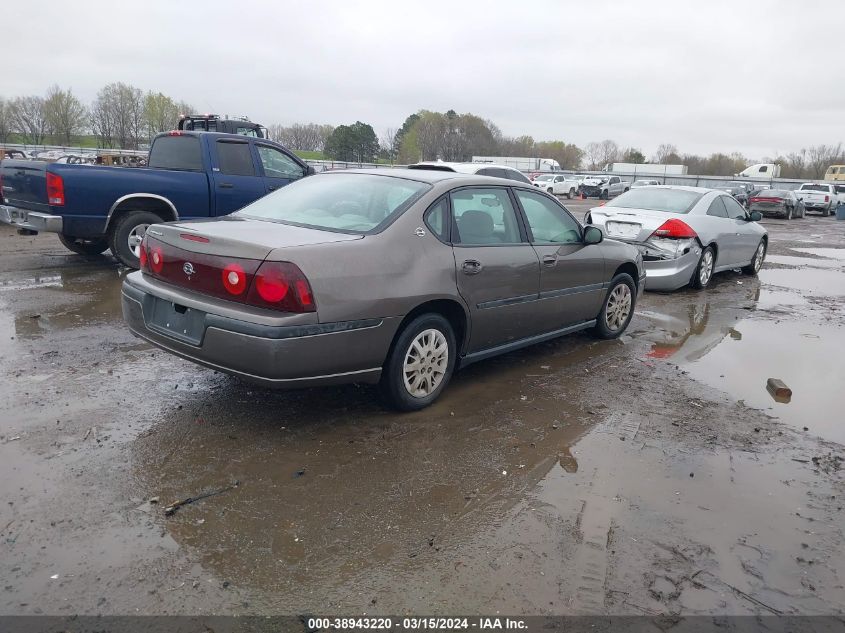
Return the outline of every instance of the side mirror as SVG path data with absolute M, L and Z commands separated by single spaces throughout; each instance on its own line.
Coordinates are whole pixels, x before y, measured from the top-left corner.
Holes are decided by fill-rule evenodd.
M 760 222 L 763 218 L 762 214 L 759 212 L 752 212 L 750 216 L 750 220 L 756 222 Z
M 597 227 L 593 226 L 587 226 L 584 231 L 584 244 L 600 244 L 603 240 L 603 234 L 601 230 Z
M 306 174 L 304 175 L 308 176 L 316 174 L 316 171 L 313 166 L 309 165 L 306 168 Z

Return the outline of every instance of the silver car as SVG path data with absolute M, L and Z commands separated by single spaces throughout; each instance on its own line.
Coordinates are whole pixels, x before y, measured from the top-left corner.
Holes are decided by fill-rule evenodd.
M 604 238 L 599 228 L 582 226 L 553 196 L 521 182 L 433 169 L 331 171 L 297 181 L 221 219 L 154 224 L 148 229 L 140 254 L 141 270 L 127 275 L 122 288 L 123 315 L 133 333 L 167 351 L 197 363 L 273 387 L 295 387 L 356 382 L 380 383 L 389 402 L 401 410 L 419 409 L 436 400 L 455 369 L 486 358 L 587 328 L 602 338 L 618 338 L 629 324 L 644 277 L 642 259 L 635 247 Z
M 737 268 L 750 275 L 755 275 L 760 269 L 765 257 L 768 241 L 767 231 L 757 223 L 763 217 L 758 213 L 748 213 L 731 195 L 710 189 L 675 186 L 651 186 L 633 189 L 608 202 L 604 206 L 591 209 L 584 218 L 586 222 L 600 227 L 608 237 L 636 245 L 642 254 L 647 273 L 646 290 L 672 291 L 688 285 L 701 289 L 709 284 L 714 273 Z

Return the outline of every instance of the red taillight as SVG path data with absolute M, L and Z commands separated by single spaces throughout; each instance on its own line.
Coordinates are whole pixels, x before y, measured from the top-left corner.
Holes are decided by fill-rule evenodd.
M 62 177 L 54 173 L 46 172 L 46 181 L 48 204 L 54 206 L 63 206 L 65 203 L 65 197 Z
M 261 307 L 266 307 L 289 312 L 312 312 L 316 309 L 312 291 L 309 282 L 300 269 L 294 264 L 287 262 L 265 262 L 257 269 L 246 303 Z
M 828 195 L 825 195 L 824 201 L 827 202 L 831 199 L 830 198 Z
M 139 251 L 140 269 L 145 271 L 148 270 L 147 244 L 146 236 L 145 236 L 141 243 Z
M 231 263 L 224 267 L 221 273 L 223 285 L 227 292 L 236 296 L 241 295 L 246 289 L 247 278 L 243 267 L 235 263 Z
M 783 202 L 783 198 L 773 197 L 753 197 L 748 201 L 751 203 L 778 203 L 778 204 Z
M 154 247 L 148 255 L 151 270 L 155 273 L 160 274 L 164 267 L 164 255 L 161 247 Z
M 681 220 L 672 218 L 665 222 L 653 232 L 652 236 L 676 239 L 687 239 L 697 237 L 696 232 L 688 225 Z

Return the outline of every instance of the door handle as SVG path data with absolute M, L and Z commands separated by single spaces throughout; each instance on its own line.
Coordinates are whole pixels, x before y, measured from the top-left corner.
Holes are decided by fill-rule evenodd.
M 219 186 L 219 188 L 225 188 L 227 189 L 234 188 L 234 185 L 231 183 L 220 183 Z
M 277 185 L 268 185 L 268 189 L 271 191 L 274 191 L 278 189 L 280 187 Z
M 542 259 L 544 265 L 549 266 L 553 266 L 556 264 L 557 260 L 557 256 L 555 255 L 545 255 Z
M 462 264 L 462 272 L 466 274 L 471 275 L 477 274 L 482 271 L 483 266 L 479 261 L 475 260 L 465 260 Z

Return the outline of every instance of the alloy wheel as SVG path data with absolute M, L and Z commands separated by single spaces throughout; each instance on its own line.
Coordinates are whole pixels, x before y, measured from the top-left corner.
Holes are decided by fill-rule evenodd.
M 129 248 L 136 257 L 140 257 L 140 247 L 146 232 L 150 224 L 138 224 L 130 232 L 127 239 Z
M 449 361 L 449 346 L 445 334 L 437 329 L 431 328 L 420 332 L 413 340 L 407 349 L 403 363 L 403 375 L 404 385 L 409 394 L 417 398 L 425 398 L 435 391 L 442 382 L 447 370 Z
M 699 269 L 699 282 L 702 287 L 706 286 L 709 282 L 712 275 L 714 259 L 713 258 L 713 254 L 711 250 L 706 250 L 703 255 Z
M 619 283 L 612 291 L 608 300 L 605 312 L 605 321 L 609 330 L 616 332 L 625 324 L 627 319 L 630 314 L 632 305 L 632 298 L 631 291 L 628 285 L 624 283 Z
M 765 251 L 765 247 L 763 242 L 761 242 L 755 254 L 754 263 L 754 271 L 757 272 L 761 269 L 764 257 Z

